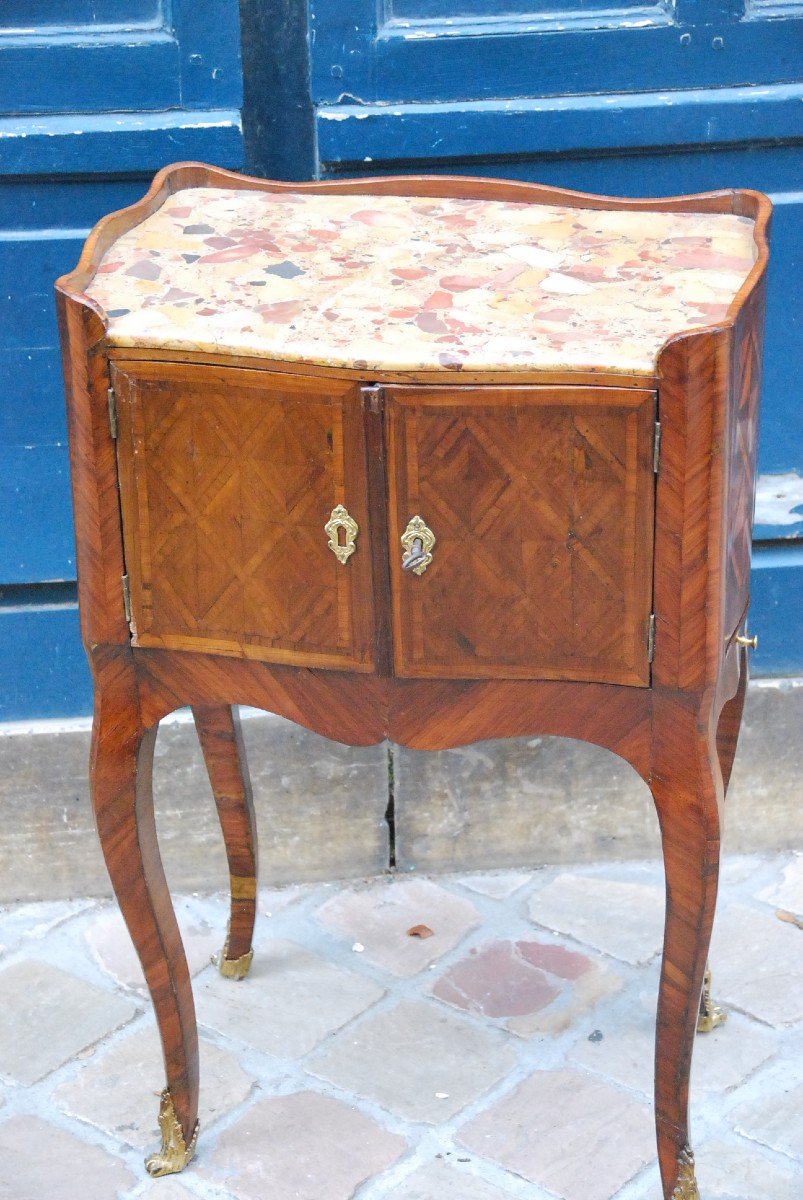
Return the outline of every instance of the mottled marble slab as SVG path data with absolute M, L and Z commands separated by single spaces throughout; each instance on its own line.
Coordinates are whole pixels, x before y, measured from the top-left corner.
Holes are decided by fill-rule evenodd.
M 111 246 L 87 292 L 108 315 L 110 343 L 122 347 L 152 347 L 247 355 L 377 371 L 473 369 L 480 371 L 527 369 L 652 373 L 660 346 L 672 334 L 721 321 L 754 262 L 753 221 L 736 215 L 595 210 L 477 199 L 292 193 L 193 188 L 177 192 L 158 210 Z

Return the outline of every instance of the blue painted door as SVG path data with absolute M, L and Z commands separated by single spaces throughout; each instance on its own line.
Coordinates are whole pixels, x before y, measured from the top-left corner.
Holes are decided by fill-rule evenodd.
M 242 165 L 240 53 L 237 0 L 4 0 L 0 8 L 0 719 L 89 712 L 89 679 L 77 630 L 74 556 L 63 397 L 52 288 L 55 277 L 74 265 L 89 229 L 102 215 L 139 197 L 160 165 L 181 158 L 200 158 L 231 166 Z
M 451 100 L 496 100 L 519 97 L 625 93 L 794 82 L 800 75 L 801 6 L 788 0 L 656 0 L 402 0 L 311 0 L 312 80 L 314 96 L 327 105 L 352 99 L 356 104 L 405 101 L 445 103 Z

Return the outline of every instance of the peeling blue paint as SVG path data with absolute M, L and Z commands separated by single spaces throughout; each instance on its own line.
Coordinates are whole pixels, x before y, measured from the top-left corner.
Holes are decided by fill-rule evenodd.
M 803 533 L 803 476 L 795 470 L 776 474 L 760 474 L 757 481 L 755 516 L 754 526 L 757 537 L 766 536 L 765 529 L 772 531 L 770 536 L 800 537 Z

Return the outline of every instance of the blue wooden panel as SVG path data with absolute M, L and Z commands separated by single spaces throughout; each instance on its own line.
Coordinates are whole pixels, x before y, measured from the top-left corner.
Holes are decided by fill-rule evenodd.
M 72 114 L 53 116 L 0 118 L 0 175 L 72 175 L 90 173 L 109 175 L 116 173 L 154 171 L 168 162 L 202 157 L 224 166 L 239 166 L 242 162 L 242 134 L 239 111 L 210 109 L 202 112 L 175 111 L 146 114 Z
M 759 460 L 754 535 L 756 539 L 803 539 L 803 444 L 799 382 L 803 377 L 803 321 L 799 300 L 803 268 L 803 191 L 774 193 L 773 244 L 767 302 L 767 324 Z
M 761 471 L 775 474 L 795 465 L 803 475 L 803 445 L 799 380 L 803 380 L 803 316 L 801 312 L 800 295 L 803 278 L 803 191 L 775 191 L 770 189 L 774 205 L 772 232 L 772 248 L 767 299 L 767 324 L 761 434 Z M 768 528 L 762 531 L 763 537 L 774 537 L 777 533 Z M 799 152 L 802 168 L 803 154 Z
M 61 29 L 69 28 L 73 32 L 95 32 L 118 29 L 122 25 L 128 28 L 164 23 L 164 0 L 104 0 L 101 6 L 96 0 L 4 0 L 0 14 L 0 33 L 30 33 L 33 28 L 39 32 L 49 27 Z
M 437 28 L 457 23 L 462 26 L 483 17 L 485 23 L 502 21 L 509 26 L 513 20 L 534 24 L 545 17 L 561 13 L 566 18 L 568 7 L 564 0 L 505 0 L 501 6 L 496 0 L 429 0 L 387 0 L 385 8 L 385 24 L 393 22 L 401 28 L 414 29 L 418 26 Z M 582 16 L 598 19 L 604 13 L 612 20 L 620 20 L 622 11 L 633 8 L 645 10 L 650 7 L 641 0 L 590 0 L 582 5 Z
M 60 357 L 56 346 L 37 348 L 19 348 L 0 354 L 0 452 L 11 447 L 66 443 L 66 419 Z M 5 530 L 9 514 L 3 513 L 3 524 Z M 0 539 L 0 559 L 2 559 L 2 546 L 5 536 Z
M 231 0 L 177 0 L 156 6 L 152 0 L 126 0 L 105 11 L 79 4 L 76 12 L 72 0 L 47 4 L 27 9 L 31 17 L 27 27 L 12 22 L 0 27 L 0 112 L 41 113 L 240 107 L 242 95 L 237 5 Z M 86 20 L 92 11 L 103 11 L 102 22 Z
M 475 147 L 476 158 L 442 161 L 437 156 L 424 164 L 404 164 L 403 174 L 427 170 L 522 179 L 592 192 L 628 196 L 665 195 L 712 190 L 724 187 L 755 186 L 772 194 L 793 193 L 799 188 L 801 175 L 801 148 L 797 141 L 772 145 L 678 146 L 669 154 L 666 149 L 644 150 L 631 154 L 548 155 L 543 157 L 522 155 L 495 161 L 479 143 Z M 375 168 L 372 164 L 364 164 L 363 172 L 368 174 Z
M 92 712 L 92 693 L 90 676 L 79 634 L 77 602 L 60 599 L 14 603 L 8 603 L 0 590 L 0 721 L 87 715 Z
M 780 542 L 791 539 L 803 539 L 803 471 L 792 468 L 786 470 L 761 472 L 757 481 L 755 516 L 753 536 L 755 540 Z M 793 452 L 799 449 L 800 437 L 794 439 L 792 453 L 786 457 L 799 457 Z
M 43 44 L 37 36 L 29 41 L 22 37 L 0 37 L 0 111 L 30 113 L 61 111 L 96 111 L 104 108 L 121 110 L 160 107 L 179 107 L 181 100 L 178 45 L 174 37 L 160 29 L 142 33 L 134 39 L 126 34 L 100 34 L 90 42 L 65 43 L 55 40 Z
M 13 176 L 3 178 L 0 170 L 0 237 L 5 233 L 26 231 L 33 237 L 38 230 L 49 230 L 61 227 L 76 228 L 89 228 L 106 213 L 125 206 L 142 196 L 150 178 L 148 173 L 139 178 L 105 178 L 83 179 L 78 183 L 71 179 L 64 179 L 57 176 L 40 178 Z
M 742 19 L 744 5 L 723 0 L 680 0 L 674 5 L 643 5 L 640 11 L 624 6 L 603 17 L 586 14 L 585 6 L 555 12 L 509 15 L 506 4 L 493 5 L 497 17 L 465 15 L 461 0 L 438 6 L 445 15 L 439 21 L 394 17 L 395 4 L 373 0 L 312 0 L 312 98 L 319 104 L 458 100 L 726 86 L 795 81 L 800 75 L 803 17 L 799 7 L 779 7 L 770 20 L 755 8 Z
M 240 29 L 237 0 L 171 0 L 173 30 L 179 45 L 181 73 L 181 104 L 185 109 L 242 107 L 243 90 Z
M 377 163 L 440 161 L 491 155 L 498 161 L 515 156 L 667 147 L 717 145 L 798 138 L 803 130 L 803 82 L 759 89 L 748 87 L 509 100 L 494 100 L 444 104 L 423 103 L 319 106 L 315 114 L 320 164 L 331 170 L 370 161 Z
M 754 548 L 751 584 L 750 629 L 759 635 L 759 648 L 752 656 L 751 671 L 754 676 L 803 676 L 803 544 L 786 548 L 771 546 Z
M 0 510 L 2 514 L 3 532 L 0 542 L 0 581 L 5 584 L 27 583 L 33 581 L 75 579 L 75 555 L 72 525 L 67 444 L 40 445 L 0 447 Z
M 80 229 L 69 232 L 65 230 L 39 231 L 33 239 L 23 232 L 0 235 L 0 351 L 22 347 L 30 348 L 56 345 L 53 283 L 57 276 L 75 265 L 88 230 Z

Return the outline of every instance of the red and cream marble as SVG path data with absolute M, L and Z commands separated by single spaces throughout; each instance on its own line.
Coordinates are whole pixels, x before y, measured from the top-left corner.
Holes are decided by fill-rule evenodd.
M 524 369 L 652 372 L 660 346 L 671 334 L 720 321 L 754 262 L 753 222 L 735 215 L 604 211 L 486 200 L 290 193 L 197 188 L 182 190 L 110 248 L 87 292 L 107 313 L 111 344 L 250 355 L 381 371 L 469 368 L 484 371 Z

